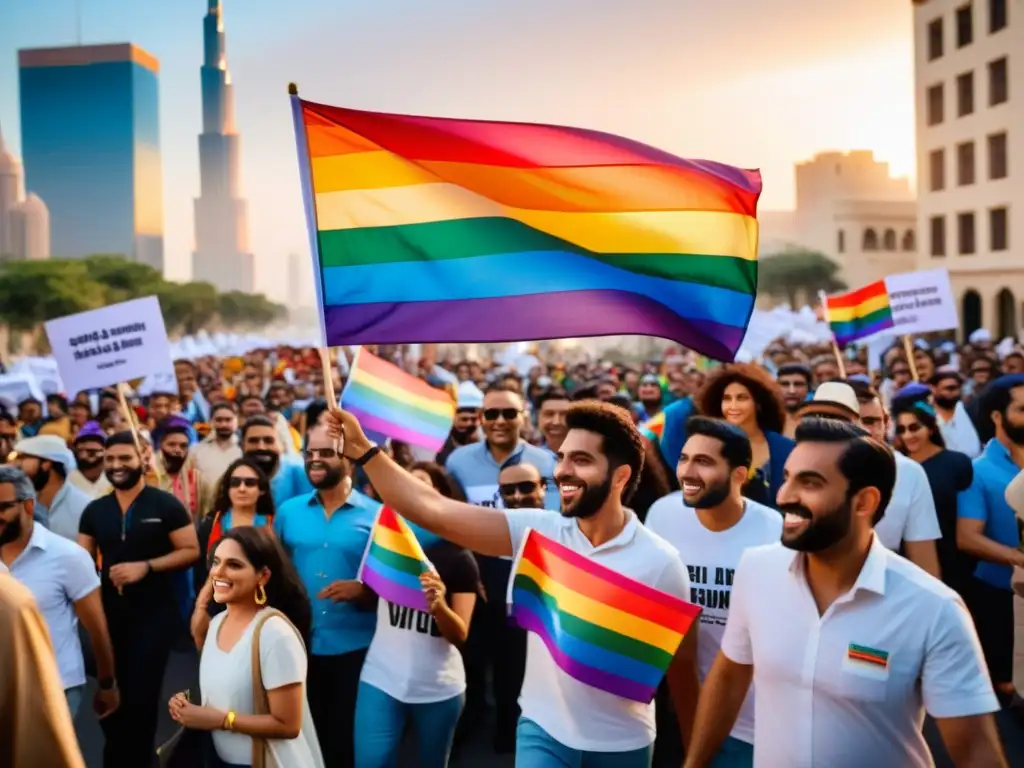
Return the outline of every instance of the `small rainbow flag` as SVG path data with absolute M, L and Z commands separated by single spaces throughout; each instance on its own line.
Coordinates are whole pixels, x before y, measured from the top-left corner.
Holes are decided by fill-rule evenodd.
M 823 298 L 823 303 L 829 323 L 837 344 L 841 346 L 866 337 L 894 326 L 888 291 L 884 280 L 879 280 L 853 291 Z
M 382 506 L 378 512 L 357 577 L 359 581 L 370 587 L 381 598 L 395 604 L 426 612 L 428 607 L 419 579 L 420 575 L 432 567 L 415 536 L 405 521 L 387 506 Z
M 762 185 L 760 173 L 702 160 L 687 160 L 629 139 L 592 130 L 551 125 L 402 115 L 348 109 L 300 100 L 292 85 L 292 108 L 324 346 L 351 344 L 498 342 L 624 334 L 662 336 L 720 360 L 733 360 L 753 311 L 757 282 L 758 226 L 756 208 Z
M 651 701 L 686 632 L 700 614 L 701 608 L 628 578 L 528 528 L 514 564 L 507 595 L 510 614 L 519 626 L 538 635 L 561 670 L 578 681 L 624 698 L 646 703 Z
M 436 452 L 442 448 L 452 427 L 456 404 L 449 391 L 436 388 L 360 347 L 355 356 L 341 398 L 341 407 L 355 415 L 368 433 L 397 440 Z
M 640 430 L 647 438 L 653 442 L 658 442 L 661 438 L 665 424 L 665 417 L 663 409 L 652 418 L 640 425 Z

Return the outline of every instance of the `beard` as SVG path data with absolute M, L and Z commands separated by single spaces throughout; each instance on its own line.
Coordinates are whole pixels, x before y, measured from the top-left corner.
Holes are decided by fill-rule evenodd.
M 5 525 L 0 531 L 0 546 L 7 544 L 14 541 L 19 538 L 22 532 L 22 526 L 20 516 L 17 516 Z
M 94 469 L 101 465 L 103 461 L 103 458 L 89 459 L 76 459 L 77 468 L 82 471 L 89 471 Z
M 346 477 L 346 473 L 341 466 L 333 467 L 323 462 L 314 461 L 306 463 L 305 468 L 307 477 L 314 488 L 326 490 L 333 489 L 339 486 Z M 312 470 L 321 470 L 326 474 L 315 483 L 310 476 Z
M 784 528 L 782 535 L 781 542 L 785 547 L 802 552 L 814 553 L 830 548 L 846 536 L 850 529 L 852 521 L 852 502 L 847 498 L 838 507 L 815 519 L 810 510 L 799 504 L 782 505 L 779 510 L 783 515 L 792 514 L 808 519 L 810 523 L 804 531 L 793 538 L 788 538 Z
M 720 483 L 705 486 L 703 492 L 697 499 L 692 502 L 688 502 L 691 507 L 695 509 L 707 509 L 719 506 L 729 497 L 731 490 L 731 483 L 728 479 Z M 687 482 L 695 482 L 688 479 L 683 479 Z
M 477 431 L 477 427 L 470 427 L 466 428 L 451 428 L 451 436 L 454 442 L 458 444 L 465 444 L 471 441 L 475 436 Z
M 935 395 L 933 399 L 936 405 L 940 408 L 948 410 L 953 410 L 960 401 L 960 397 L 942 397 Z
M 1016 424 L 1005 418 L 1003 422 L 1005 432 L 1009 440 L 1014 444 L 1020 446 L 1024 445 L 1024 424 Z
M 269 450 L 254 450 L 246 453 L 245 455 L 257 464 L 267 476 L 268 480 L 273 474 L 280 463 L 280 456 L 277 452 Z
M 235 434 L 235 430 L 225 429 L 223 430 L 219 429 L 214 431 L 216 436 L 219 440 L 228 440 Z
M 560 486 L 564 482 L 576 484 L 584 489 L 577 499 L 567 508 L 563 502 L 561 510 L 563 517 L 586 519 L 593 517 L 606 502 L 611 492 L 611 478 L 609 474 L 600 484 L 592 487 L 575 478 L 568 477 L 556 478 Z
M 660 407 L 662 403 L 662 398 L 658 397 L 656 398 L 648 398 L 641 400 L 641 404 L 643 405 L 645 409 L 649 411 Z
M 47 484 L 50 478 L 50 470 L 46 470 L 39 468 L 34 476 L 30 478 L 34 488 L 38 492 L 42 490 Z
M 118 490 L 127 490 L 137 486 L 143 476 L 143 469 L 141 467 L 122 470 L 106 471 L 106 477 L 113 487 Z
M 170 474 L 176 474 L 180 472 L 186 460 L 187 456 L 181 456 L 174 454 L 161 453 L 162 459 L 165 467 Z

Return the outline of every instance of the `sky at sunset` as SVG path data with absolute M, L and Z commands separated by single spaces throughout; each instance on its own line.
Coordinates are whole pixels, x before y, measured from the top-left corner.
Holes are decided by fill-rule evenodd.
M 286 253 L 307 251 L 286 83 L 296 81 L 304 98 L 357 108 L 399 112 L 573 124 L 620 133 L 678 154 L 763 169 L 762 209 L 789 208 L 793 203 L 793 164 L 823 150 L 868 148 L 890 163 L 897 175 L 914 172 L 912 10 L 907 0 L 727 0 L 341 0 L 225 0 L 229 68 L 235 85 L 237 120 L 242 139 L 242 184 L 249 202 L 252 243 L 258 259 L 258 288 L 282 299 Z M 193 242 L 192 200 L 198 191 L 199 73 L 205 0 L 81 0 L 84 43 L 135 42 L 160 59 L 165 238 L 168 278 L 187 279 Z M 17 49 L 76 43 L 76 0 L 0 0 L 0 126 L 9 145 L 20 155 Z

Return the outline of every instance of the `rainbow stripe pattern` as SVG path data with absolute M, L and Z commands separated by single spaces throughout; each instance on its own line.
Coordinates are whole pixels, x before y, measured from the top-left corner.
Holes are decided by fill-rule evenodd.
M 848 293 L 828 296 L 826 306 L 831 329 L 837 343 L 841 346 L 866 337 L 894 326 L 888 291 L 884 280 L 879 280 Z
M 758 200 L 762 187 L 760 174 L 709 161 L 685 160 L 637 142 L 597 131 L 548 125 L 400 115 L 354 110 L 304 101 L 293 95 L 292 103 L 325 345 L 429 342 L 492 342 L 639 333 L 671 339 L 719 360 L 733 360 L 753 309 L 757 282 Z
M 875 668 L 885 670 L 888 668 L 888 652 L 861 645 L 851 643 L 848 647 L 848 659 L 852 661 L 868 665 Z
M 652 701 L 658 686 L 691 624 L 698 619 L 701 608 L 656 590 L 616 572 L 528 528 L 514 564 L 507 595 L 509 613 L 518 625 L 541 638 L 557 665 L 568 675 L 583 683 L 624 698 L 646 703 Z
M 376 593 L 380 598 L 395 604 L 426 612 L 428 608 L 419 579 L 419 575 L 432 568 L 410 527 L 400 516 L 387 506 L 383 506 L 379 509 L 362 561 L 357 578 Z
M 377 438 L 390 438 L 437 452 L 442 448 L 449 434 L 454 418 L 456 404 L 449 391 L 436 388 L 360 347 L 355 356 L 341 398 L 341 407 L 355 415 L 368 433 Z

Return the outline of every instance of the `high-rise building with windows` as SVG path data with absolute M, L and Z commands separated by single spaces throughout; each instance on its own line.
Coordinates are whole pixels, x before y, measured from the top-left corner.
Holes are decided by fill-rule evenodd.
M 159 67 L 157 59 L 137 46 L 127 43 L 24 50 L 19 51 L 22 150 L 26 187 L 47 202 L 50 218 L 50 247 L 54 256 L 76 258 L 98 253 L 123 255 L 163 271 L 164 263 L 163 224 L 163 193 L 159 128 Z
M 946 267 L 950 273 L 965 335 L 982 326 L 1000 337 L 1017 335 L 1024 320 L 1024 125 L 1024 4 L 1018 0 L 914 0 L 915 82 L 918 188 L 919 269 Z
M 221 291 L 235 290 L 250 293 L 254 291 L 254 256 L 249 252 L 247 204 L 241 197 L 239 165 L 240 161 L 240 139 L 237 133 L 234 118 L 234 93 L 227 64 L 221 0 L 208 0 L 208 9 L 203 25 L 204 57 L 201 74 L 203 130 L 199 137 L 199 149 L 201 190 L 194 207 L 195 231 L 195 251 L 193 255 L 192 276 L 194 280 L 212 283 Z

